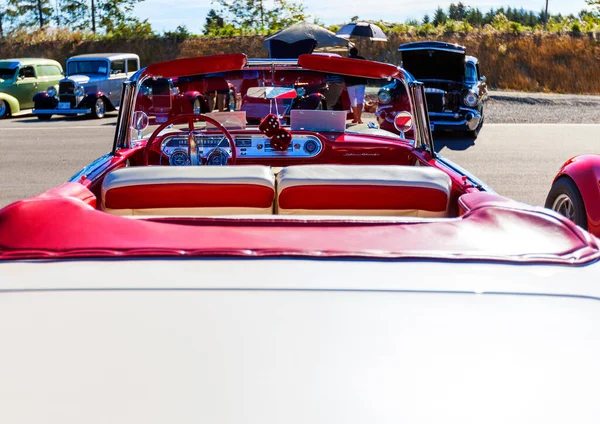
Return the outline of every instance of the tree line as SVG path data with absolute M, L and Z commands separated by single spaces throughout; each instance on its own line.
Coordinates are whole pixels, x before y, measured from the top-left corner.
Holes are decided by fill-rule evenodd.
M 136 4 L 145 0 L 0 0 L 0 37 L 11 31 L 26 28 L 33 28 L 42 29 L 49 26 L 69 29 L 73 31 L 90 30 L 94 33 L 110 34 L 114 33 L 135 35 L 151 32 L 151 24 L 146 20 L 141 20 L 134 16 L 133 11 Z
M 447 10 L 438 7 L 430 18 L 430 15 L 425 15 L 422 20 L 423 24 L 432 23 L 434 26 L 443 25 L 449 20 L 460 21 L 466 22 L 475 27 L 481 27 L 487 24 L 492 24 L 497 15 L 502 14 L 507 20 L 524 26 L 533 27 L 546 24 L 550 18 L 560 22 L 563 18 L 574 19 L 582 19 L 588 16 L 594 16 L 593 12 L 586 10 L 582 10 L 578 16 L 572 15 L 564 16 L 560 14 L 552 15 L 545 9 L 535 12 L 521 8 L 501 7 L 497 9 L 493 8 L 484 13 L 478 8 L 470 7 L 461 2 L 450 4 Z M 600 0 L 587 1 L 589 5 L 600 4 Z

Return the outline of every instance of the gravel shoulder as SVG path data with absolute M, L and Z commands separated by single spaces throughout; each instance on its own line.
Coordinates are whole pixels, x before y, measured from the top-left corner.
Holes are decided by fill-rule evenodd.
M 486 123 L 555 123 L 600 124 L 600 96 L 586 95 L 531 93 L 504 91 L 490 91 L 489 100 L 486 106 Z

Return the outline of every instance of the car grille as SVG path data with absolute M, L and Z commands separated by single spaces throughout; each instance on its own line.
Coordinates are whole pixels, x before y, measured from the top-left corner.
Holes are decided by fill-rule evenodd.
M 431 112 L 442 112 L 444 108 L 444 95 L 442 91 L 442 93 L 436 92 L 427 92 L 426 96 L 428 111 Z
M 75 88 L 75 86 L 74 82 L 68 81 L 64 81 L 59 83 L 59 94 L 74 94 Z
M 460 93 L 456 92 L 450 92 L 447 97 L 448 101 L 447 102 L 446 109 L 454 112 L 459 110 L 460 107 L 461 97 Z
M 76 107 L 76 97 L 74 93 L 75 89 L 75 83 L 68 81 L 64 81 L 59 83 L 59 102 L 69 102 L 72 108 Z

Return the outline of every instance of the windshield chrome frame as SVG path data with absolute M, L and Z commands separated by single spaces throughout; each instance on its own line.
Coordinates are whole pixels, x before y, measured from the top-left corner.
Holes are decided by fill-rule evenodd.
M 416 148 L 428 151 L 432 157 L 436 156 L 433 142 L 433 138 L 430 127 L 426 101 L 424 90 L 424 84 L 415 80 L 412 76 L 404 71 L 397 78 L 408 90 L 414 122 L 415 130 L 415 135 L 414 146 Z M 120 149 L 133 147 L 131 143 L 131 135 L 129 129 L 131 125 L 134 104 L 140 86 L 148 77 L 142 76 L 145 68 L 142 68 L 127 80 L 123 84 L 121 103 L 118 116 L 112 152 L 113 154 Z

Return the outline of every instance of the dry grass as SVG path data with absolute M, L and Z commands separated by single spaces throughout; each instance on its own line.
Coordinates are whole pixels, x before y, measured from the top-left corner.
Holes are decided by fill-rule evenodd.
M 600 43 L 592 37 L 563 35 L 551 33 L 516 34 L 479 32 L 464 35 L 458 34 L 436 37 L 440 41 L 456 42 L 466 46 L 469 54 L 479 57 L 482 73 L 487 76 L 489 85 L 494 88 L 527 91 L 600 94 Z M 244 52 L 250 57 L 264 57 L 266 53 L 262 48 L 262 38 L 257 36 L 222 38 L 194 37 L 182 40 L 176 38 L 154 37 L 146 39 L 132 39 L 98 38 L 84 34 L 57 31 L 53 33 L 23 33 L 0 41 L 0 57 L 50 57 L 64 63 L 68 57 L 76 54 L 106 52 L 133 52 L 139 54 L 143 64 L 183 57 L 239 52 Z M 392 33 L 388 43 L 360 42 L 358 46 L 362 54 L 370 59 L 399 64 L 400 58 L 397 48 L 401 43 L 425 40 L 425 38 Z

